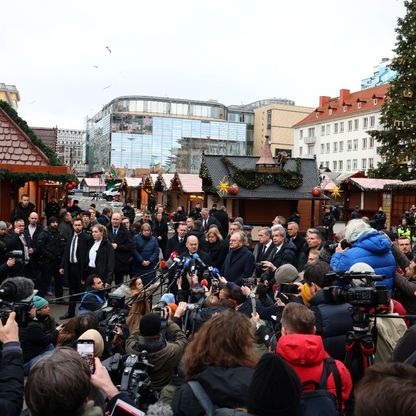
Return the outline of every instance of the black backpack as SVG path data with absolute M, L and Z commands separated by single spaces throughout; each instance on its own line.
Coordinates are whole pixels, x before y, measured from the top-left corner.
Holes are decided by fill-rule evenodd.
M 227 408 L 219 408 L 215 406 L 202 386 L 198 381 L 192 380 L 194 381 L 188 381 L 187 383 L 191 389 L 195 397 L 205 412 L 205 416 L 256 416 L 249 413 L 235 409 Z
M 303 389 L 307 386 L 312 385 L 316 388 L 311 391 L 303 392 L 301 399 L 302 416 L 329 416 L 342 415 L 342 387 L 340 374 L 333 358 L 326 358 L 324 362 L 322 375 L 319 383 L 313 380 L 307 381 L 302 384 Z M 336 398 L 332 393 L 328 391 L 327 384 L 328 377 L 333 373 L 337 393 Z

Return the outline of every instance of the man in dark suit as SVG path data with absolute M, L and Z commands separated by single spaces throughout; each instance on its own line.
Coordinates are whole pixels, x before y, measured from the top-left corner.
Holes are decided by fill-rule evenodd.
M 38 214 L 34 211 L 29 215 L 28 220 L 29 222 L 24 231 L 25 236 L 28 243 L 28 250 L 30 259 L 29 264 L 29 270 L 30 276 L 35 282 L 35 288 L 40 290 L 41 284 L 41 267 L 39 262 L 38 243 L 38 238 L 42 231 L 43 231 L 43 227 L 38 223 Z
M 175 235 L 167 241 L 166 248 L 164 255 L 165 260 L 168 260 L 172 252 L 175 252 L 179 254 L 186 250 L 186 238 L 188 230 L 186 224 L 179 224 L 177 230 L 177 234 Z
M 240 231 L 241 232 L 235 232 L 230 236 L 229 243 L 230 250 L 225 259 L 221 272 L 222 276 L 228 281 L 234 282 L 240 285 L 243 283 L 243 279 L 250 278 L 252 277 L 255 266 L 255 260 L 253 254 L 248 248 L 244 246 L 244 241 L 245 237 L 244 233 Z
M 286 231 L 284 227 L 280 225 L 276 225 L 272 227 L 272 235 L 274 247 L 270 262 L 266 260 L 262 262 L 264 268 L 268 273 L 261 278 L 268 281 L 270 285 L 274 284 L 274 273 L 281 265 L 286 264 L 290 264 L 294 265 L 296 261 L 296 246 L 291 242 L 286 240 Z
M 265 260 L 271 260 L 271 256 L 274 249 L 274 245 L 272 239 L 272 233 L 270 227 L 264 227 L 259 230 L 258 234 L 258 238 L 259 242 L 256 245 L 253 252 L 255 259 L 256 266 L 253 275 L 253 277 L 259 278 L 264 272 L 262 267 L 261 262 Z
M 287 225 L 287 232 L 288 240 L 292 242 L 296 247 L 297 260 L 296 261 L 294 265 L 294 266 L 298 268 L 299 262 L 299 256 L 302 252 L 302 250 L 304 250 L 306 243 L 306 239 L 302 236 L 299 233 L 299 227 L 298 223 L 294 222 L 289 222 Z
M 216 212 L 212 214 L 219 222 L 221 225 L 220 232 L 223 238 L 227 238 L 226 237 L 228 233 L 229 223 L 229 219 L 227 211 L 225 206 L 221 206 L 221 208 L 216 211 Z
M 201 210 L 201 215 L 202 229 L 205 234 L 209 229 L 212 224 L 215 224 L 218 228 L 221 233 L 222 230 L 221 225 L 219 221 L 212 215 L 209 215 L 209 211 L 206 207 Z
M 122 215 L 119 213 L 114 213 L 111 218 L 111 224 L 107 225 L 108 233 L 108 239 L 112 244 L 114 250 L 115 260 L 114 274 L 116 285 L 123 282 L 124 275 L 130 274 L 130 265 L 133 247 L 133 242 L 130 234 L 121 223 L 122 221 Z
M 68 319 L 75 316 L 76 303 L 80 300 L 80 296 L 72 296 L 81 292 L 81 282 L 83 279 L 87 264 L 88 252 L 88 237 L 83 231 L 82 219 L 74 219 L 73 224 L 73 235 L 66 245 L 62 259 L 59 273 L 67 278 L 69 285 L 69 296 L 70 294 L 68 312 L 59 319 Z

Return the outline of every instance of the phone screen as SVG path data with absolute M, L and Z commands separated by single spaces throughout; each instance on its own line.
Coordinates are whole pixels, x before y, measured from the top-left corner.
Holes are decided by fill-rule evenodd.
M 94 341 L 92 340 L 79 340 L 77 344 L 77 351 L 87 364 L 92 374 L 95 370 L 94 359 Z
M 275 299 L 275 300 L 279 299 L 284 303 L 286 304 L 289 303 L 290 300 L 286 295 L 279 291 L 276 291 L 274 295 Z

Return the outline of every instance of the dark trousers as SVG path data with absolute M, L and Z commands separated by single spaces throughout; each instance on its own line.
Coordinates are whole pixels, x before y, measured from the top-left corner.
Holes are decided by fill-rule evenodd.
M 42 275 L 40 289 L 40 296 L 44 296 L 48 290 L 51 284 L 52 277 L 54 281 L 54 293 L 56 298 L 59 298 L 63 296 L 63 286 L 62 284 L 63 280 L 63 276 L 59 274 L 60 265 L 60 261 L 54 261 L 42 264 Z
M 81 281 L 83 278 L 83 272 L 81 268 L 79 263 L 69 263 L 68 277 L 69 289 L 69 296 L 70 294 L 69 302 L 68 313 L 72 315 L 75 314 L 76 304 L 81 299 L 81 295 L 74 295 L 81 292 Z
M 117 285 L 121 283 L 123 283 L 124 275 L 129 274 L 125 272 L 116 272 L 118 271 L 114 272 L 115 284 Z

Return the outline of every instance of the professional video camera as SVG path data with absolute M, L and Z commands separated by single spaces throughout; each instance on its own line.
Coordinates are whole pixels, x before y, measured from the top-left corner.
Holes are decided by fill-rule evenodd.
M 384 280 L 385 276 L 381 275 L 377 275 L 371 272 L 349 272 L 339 273 L 331 272 L 326 274 L 326 279 L 330 281 L 338 280 L 342 284 L 349 286 L 345 288 L 337 286 L 324 287 L 324 297 L 326 303 L 349 303 L 354 306 L 373 308 L 384 304 L 388 304 L 389 299 L 387 287 L 382 285 L 376 287 L 375 282 L 379 282 Z
M 135 403 L 140 410 L 146 411 L 149 405 L 155 403 L 158 399 L 158 395 L 151 387 L 151 381 L 148 373 L 154 366 L 147 360 L 147 351 L 143 351 L 138 355 L 131 355 L 123 356 L 117 353 L 111 357 L 103 361 L 103 365 L 107 369 L 114 384 L 119 388 L 120 392 L 126 392 Z
M 336 242 L 328 245 L 326 247 L 328 250 L 329 251 L 333 253 L 336 249 L 339 243 L 341 247 L 344 250 L 351 247 L 351 244 L 347 242 L 346 238 L 339 242 L 341 243 Z
M 127 329 L 126 321 L 128 314 L 128 310 L 125 305 L 125 297 L 109 293 L 107 301 L 107 306 L 102 311 L 104 314 L 102 321 L 101 326 L 105 327 L 105 331 L 107 338 L 111 341 L 115 335 L 120 335 L 116 328 L 119 327 L 123 329 L 123 334 Z
M 7 258 L 11 258 L 15 259 L 15 262 L 18 263 L 23 263 L 24 261 L 24 254 L 22 250 L 12 250 L 10 251 L 5 253 L 5 255 Z
M 0 286 L 0 318 L 4 326 L 11 311 L 16 312 L 16 321 L 20 327 L 26 327 L 29 319 L 29 312 L 32 306 L 32 299 L 34 295 L 34 285 L 32 281 L 24 277 L 6 278 Z

